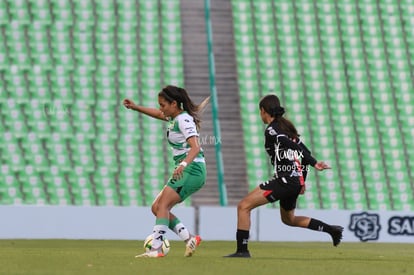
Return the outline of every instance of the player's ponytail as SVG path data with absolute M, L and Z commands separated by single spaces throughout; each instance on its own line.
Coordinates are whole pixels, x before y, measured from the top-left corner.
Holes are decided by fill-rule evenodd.
M 271 95 L 267 95 L 262 98 L 259 104 L 259 108 L 264 109 L 265 112 L 275 119 L 279 126 L 281 130 L 285 132 L 290 138 L 295 139 L 299 137 L 300 136 L 298 133 L 296 128 L 291 121 L 283 117 L 285 110 L 280 104 L 280 102 L 279 98 L 275 95 L 269 94 Z
M 211 96 L 206 97 L 199 105 L 194 104 L 190 98 L 186 90 L 182 88 L 171 85 L 169 85 L 160 90 L 159 96 L 163 97 L 170 103 L 176 101 L 179 107 L 184 110 L 193 117 L 195 123 L 198 129 L 200 129 L 201 119 L 201 115 L 208 104 Z

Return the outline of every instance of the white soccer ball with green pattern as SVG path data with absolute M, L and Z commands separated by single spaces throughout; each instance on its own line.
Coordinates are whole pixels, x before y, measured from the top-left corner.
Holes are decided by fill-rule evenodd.
M 145 239 L 144 244 L 144 248 L 146 252 L 149 252 L 151 250 L 152 246 L 153 238 L 152 234 Z M 168 239 L 165 238 L 162 245 L 161 250 L 161 252 L 165 255 L 167 255 L 170 249 L 170 244 L 168 240 Z

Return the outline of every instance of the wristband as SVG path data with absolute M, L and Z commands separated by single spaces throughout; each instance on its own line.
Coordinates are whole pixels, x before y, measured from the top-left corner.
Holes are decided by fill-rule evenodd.
M 184 168 L 189 164 L 187 162 L 183 161 L 178 165 L 185 167 Z

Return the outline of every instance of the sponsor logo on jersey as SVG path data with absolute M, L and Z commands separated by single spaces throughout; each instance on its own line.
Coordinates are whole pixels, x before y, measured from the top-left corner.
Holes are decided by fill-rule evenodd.
M 293 161 L 304 157 L 302 151 L 295 150 L 289 149 L 286 150 L 282 148 L 280 143 L 277 143 L 275 148 L 276 156 L 277 160 L 280 161 L 283 159 L 287 159 L 291 161 Z

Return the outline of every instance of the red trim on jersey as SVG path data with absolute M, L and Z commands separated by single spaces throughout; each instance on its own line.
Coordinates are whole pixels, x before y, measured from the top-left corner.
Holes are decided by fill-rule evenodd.
M 294 160 L 299 173 L 302 174 L 299 176 L 300 184 L 301 186 L 305 185 L 304 177 L 303 177 L 301 164 L 298 159 L 296 159 Z
M 266 190 L 263 194 L 263 195 L 265 198 L 273 192 L 272 190 Z

